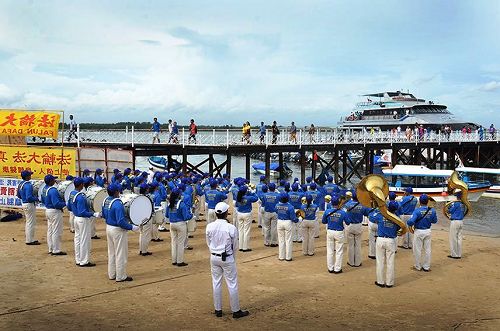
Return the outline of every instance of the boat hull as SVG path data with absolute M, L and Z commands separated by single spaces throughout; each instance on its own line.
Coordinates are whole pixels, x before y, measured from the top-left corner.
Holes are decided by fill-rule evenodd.
M 483 195 L 483 196 L 488 197 L 500 199 L 500 185 L 492 185 Z
M 456 197 L 452 194 L 453 195 L 448 195 L 446 187 L 436 187 L 434 188 L 413 188 L 413 195 L 418 196 L 422 194 L 426 194 L 431 197 L 437 202 L 442 202 L 455 201 Z M 484 187 L 469 189 L 468 194 L 468 200 L 472 202 L 477 202 L 482 195 L 486 196 L 485 193 L 489 188 L 488 186 Z M 398 195 L 404 195 L 405 187 L 396 187 L 392 186 L 388 189 L 394 192 Z M 497 196 L 500 197 L 500 191 Z

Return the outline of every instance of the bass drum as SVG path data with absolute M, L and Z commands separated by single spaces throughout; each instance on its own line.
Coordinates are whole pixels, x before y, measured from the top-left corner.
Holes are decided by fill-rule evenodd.
M 57 185 L 57 189 L 60 195 L 64 200 L 67 203 L 69 200 L 70 193 L 74 190 L 75 190 L 75 187 L 72 181 L 62 181 Z
M 102 212 L 102 208 L 104 201 L 107 197 L 108 196 L 107 191 L 106 189 L 96 185 L 95 185 L 88 187 L 85 194 L 90 208 L 93 212 Z
M 43 180 L 39 180 L 35 181 L 32 181 L 33 189 L 33 195 L 38 197 L 39 201 L 42 202 L 42 196 L 41 198 L 43 188 L 44 188 L 46 184 L 45 183 Z
M 126 215 L 132 224 L 139 226 L 145 223 L 150 219 L 153 212 L 153 205 L 150 199 L 143 195 L 139 195 L 131 193 L 129 194 L 123 194 L 120 198 L 124 205 Z

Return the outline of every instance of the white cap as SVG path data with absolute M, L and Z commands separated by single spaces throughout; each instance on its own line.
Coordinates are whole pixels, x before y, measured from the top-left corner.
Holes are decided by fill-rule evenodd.
M 215 213 L 217 214 L 221 214 L 225 212 L 229 209 L 229 205 L 227 203 L 223 202 L 219 202 L 215 207 Z

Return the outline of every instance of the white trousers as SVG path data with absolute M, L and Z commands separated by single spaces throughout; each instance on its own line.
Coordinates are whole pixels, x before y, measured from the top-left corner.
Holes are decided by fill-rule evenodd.
M 145 253 L 148 252 L 148 248 L 152 238 L 153 230 L 155 228 L 157 233 L 158 232 L 157 227 L 156 225 L 152 223 L 152 219 L 150 219 L 149 222 L 145 223 L 141 228 L 140 226 L 139 239 L 139 248 L 141 253 Z
M 317 224 L 319 223 L 315 220 L 303 220 L 301 223 L 301 228 L 303 236 L 302 247 L 304 256 L 305 255 L 312 255 L 314 254 L 315 246 L 315 229 Z
M 90 262 L 91 240 L 91 223 L 90 218 L 75 217 L 74 222 L 74 232 L 75 230 L 74 238 L 75 260 L 76 264 L 82 265 L 86 264 Z
M 265 245 L 276 244 L 277 244 L 277 214 L 273 212 L 264 212 L 263 224 L 264 240 Z
M 262 207 L 262 203 L 259 199 L 257 203 L 258 204 L 257 213 L 257 218 L 258 218 L 257 222 L 259 226 L 262 226 L 263 212 Z
M 279 259 L 281 260 L 285 259 L 290 261 L 292 258 L 292 254 L 293 244 L 291 232 L 292 228 L 292 220 L 278 220 L 277 223 L 278 245 L 279 245 Z
M 414 232 L 413 250 L 415 261 L 415 267 L 417 270 L 421 270 L 421 268 L 430 269 L 431 257 L 431 230 L 429 229 L 421 230 L 417 228 Z
M 344 235 L 344 231 L 327 230 L 327 266 L 329 271 L 334 271 L 338 272 L 338 271 L 342 270 L 342 266 L 344 250 L 344 244 L 345 240 Z
M 201 207 L 201 201 L 198 201 L 198 203 L 195 203 L 194 206 L 194 210 L 193 214 L 195 218 L 195 220 L 199 220 L 200 219 Z M 199 198 L 200 200 L 200 197 Z
M 369 223 L 369 218 L 367 216 L 363 216 L 363 218 L 362 225 L 367 226 Z
M 320 231 L 320 226 L 318 221 L 316 219 L 314 226 L 314 236 L 315 238 L 319 237 Z
M 184 262 L 184 251 L 185 241 L 187 234 L 187 226 L 185 221 L 176 222 L 170 223 L 171 247 L 172 263 L 180 263 Z
M 36 207 L 34 203 L 23 203 L 22 208 L 25 214 L 26 223 L 25 226 L 25 242 L 28 243 L 35 241 L 36 218 Z
M 207 220 L 207 224 L 208 224 L 215 221 L 216 220 L 216 216 L 215 211 L 214 209 L 208 209 L 206 220 Z M 233 224 L 234 222 L 234 217 L 233 219 Z
M 128 234 L 127 230 L 117 227 L 109 225 L 106 225 L 106 230 L 108 249 L 108 275 L 109 279 L 116 279 L 117 281 L 121 281 L 127 278 L 127 274 L 126 270 L 128 259 Z
M 403 247 L 406 248 L 412 248 L 413 246 L 413 234 L 409 231 L 407 231 L 402 237 L 401 235 L 402 240 L 401 241 Z M 407 221 L 411 218 L 411 215 L 401 215 L 401 219 L 406 225 Z
M 245 250 L 249 249 L 250 237 L 250 233 L 251 227 L 252 217 L 251 213 L 242 213 L 238 212 L 237 216 L 239 241 L 239 249 L 241 249 Z
M 72 211 L 69 211 L 69 219 L 68 217 L 69 221 L 70 231 L 73 232 L 75 231 L 75 217 Z
M 96 218 L 94 217 L 90 217 L 90 222 L 91 226 L 90 229 L 91 237 L 95 237 L 96 235 Z
M 361 253 L 361 242 L 362 226 L 361 222 L 356 224 L 351 224 L 347 226 L 346 231 L 347 238 L 348 242 L 348 264 L 355 266 L 359 266 L 362 260 Z
M 376 255 L 376 241 L 378 230 L 378 225 L 379 224 L 368 221 L 369 240 L 368 241 L 369 247 L 368 252 L 368 256 L 375 257 Z
M 236 227 L 238 227 L 238 214 L 236 206 L 236 201 L 232 201 L 232 207 L 233 205 L 232 212 L 232 224 Z
M 462 241 L 463 237 L 462 232 L 463 221 L 457 220 L 451 220 L 450 223 L 449 237 L 450 245 L 450 255 L 453 257 L 461 257 L 462 255 Z
M 221 257 L 211 255 L 211 269 L 213 289 L 214 310 L 222 310 L 222 277 L 224 277 L 227 285 L 230 298 L 230 303 L 232 312 L 236 312 L 240 310 L 236 264 L 233 256 L 227 257 L 226 261 L 222 261 Z
M 388 238 L 378 237 L 376 244 L 376 267 L 377 283 L 392 286 L 394 285 L 394 270 L 395 268 L 394 261 L 396 249 L 396 238 Z M 385 276 L 384 278 L 384 265 L 386 269 Z
M 48 249 L 49 253 L 57 253 L 61 252 L 61 241 L 63 230 L 63 214 L 61 210 L 55 209 L 46 209 L 47 227 L 47 239 Z

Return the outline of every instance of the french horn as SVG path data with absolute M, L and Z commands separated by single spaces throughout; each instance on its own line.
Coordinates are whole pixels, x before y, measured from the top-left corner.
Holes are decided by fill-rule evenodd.
M 447 190 L 448 190 L 448 194 L 453 193 L 454 190 L 461 190 L 461 196 L 460 201 L 464 204 L 465 208 L 464 217 L 472 210 L 471 204 L 468 199 L 468 187 L 466 183 L 459 179 L 458 174 L 455 170 L 450 177 L 448 181 L 448 185 Z M 449 210 L 449 206 L 456 201 L 450 201 L 444 204 L 443 211 L 444 214 L 449 220 L 451 217 Z
M 356 190 L 358 201 L 365 206 L 373 206 L 378 208 L 383 216 L 388 220 L 396 224 L 400 227 L 398 234 L 400 236 L 405 234 L 408 230 L 406 224 L 396 215 L 388 211 L 386 203 L 386 199 L 389 193 L 389 187 L 385 178 L 378 175 L 369 175 L 364 177 L 358 185 Z

